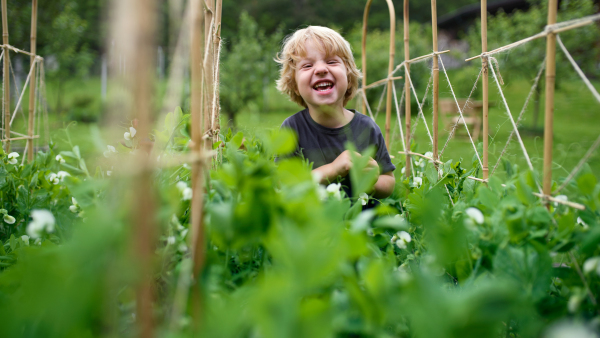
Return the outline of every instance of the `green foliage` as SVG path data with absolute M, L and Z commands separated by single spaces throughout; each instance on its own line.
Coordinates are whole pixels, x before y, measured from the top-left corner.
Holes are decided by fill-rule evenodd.
M 189 165 L 157 169 L 153 188 L 159 192 L 155 220 L 160 224 L 154 253 L 156 297 L 154 310 L 160 336 L 198 336 L 325 337 L 334 336 L 453 337 L 536 336 L 569 314 L 592 326 L 599 309 L 587 295 L 600 293 L 600 275 L 593 263 L 600 260 L 600 185 L 587 167 L 566 190 L 570 200 L 587 205 L 582 211 L 557 204 L 546 205 L 535 196 L 534 173 L 516 171 L 505 183 L 492 176 L 487 185 L 468 179 L 478 171 L 477 163 L 465 168 L 462 161 L 449 161 L 437 167 L 423 159 L 414 159 L 415 177 L 397 177 L 395 193 L 375 208 L 362 211 L 357 199 L 327 190 L 313 181 L 310 165 L 298 159 L 285 157 L 295 149 L 295 137 L 285 129 L 247 136 L 230 130 L 220 135 L 215 164 L 206 177 L 206 192 L 204 196 L 206 260 L 199 282 L 203 301 L 202 326 L 197 330 L 185 305 L 181 317 L 172 318 L 175 293 L 185 287 L 180 278 L 190 262 L 188 242 L 190 203 L 185 191 L 189 186 Z M 58 337 L 110 335 L 135 336 L 136 259 L 131 254 L 131 244 L 140 234 L 132 232 L 130 212 L 136 195 L 127 167 L 119 168 L 109 184 L 102 173 L 91 179 L 76 146 L 69 151 L 63 151 L 74 176 L 82 175 L 68 187 L 85 209 L 85 223 L 76 224 L 70 237 L 59 233 L 56 239 L 33 246 L 17 235 L 6 238 L 0 254 L 0 266 L 7 267 L 0 274 L 0 331 L 5 336 L 23 335 Z M 163 158 L 187 152 L 189 116 L 177 109 L 167 115 L 164 129 L 154 131 L 155 151 Z M 135 135 L 115 154 L 108 154 L 108 163 L 125 162 L 140 145 L 141 135 Z M 363 174 L 361 158 L 357 158 L 350 174 L 354 187 L 367 187 L 373 178 Z M 67 207 L 63 202 L 45 201 L 43 208 Z M 583 269 L 583 280 L 576 270 Z
M 277 69 L 273 60 L 283 35 L 279 32 L 266 36 L 263 29 L 259 28 L 256 22 L 247 13 L 243 12 L 240 16 L 240 24 L 238 34 L 230 40 L 231 48 L 223 48 L 220 94 L 222 109 L 232 122 L 236 113 L 243 109 L 248 109 L 258 113 L 263 107 L 263 95 L 264 87 L 271 85 L 275 78 Z
M 538 2 L 532 1 L 533 5 L 526 11 L 516 11 L 510 14 L 502 12 L 488 19 L 488 49 L 491 50 L 542 32 L 547 24 L 548 3 L 544 1 Z M 589 25 L 559 34 L 566 47 L 582 69 L 589 74 L 598 75 L 597 61 L 600 56 L 600 49 L 597 44 L 598 37 L 600 30 L 597 25 Z M 500 61 L 503 76 L 513 74 L 531 79 L 535 76 L 546 54 L 546 39 L 537 39 L 511 50 L 509 53 L 501 54 L 496 56 Z M 592 0 L 562 1 L 558 14 L 557 22 L 575 19 L 594 14 L 599 10 Z M 571 65 L 557 45 L 557 82 L 560 83 L 563 79 L 577 76 Z M 471 55 L 480 54 L 481 44 L 480 23 L 478 22 L 470 31 L 466 37 L 471 47 Z

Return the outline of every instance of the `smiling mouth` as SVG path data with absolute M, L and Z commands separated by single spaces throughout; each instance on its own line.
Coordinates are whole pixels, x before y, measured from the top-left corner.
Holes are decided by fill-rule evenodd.
M 314 88 L 313 89 L 319 92 L 326 91 L 334 87 L 332 82 L 321 82 L 312 87 Z

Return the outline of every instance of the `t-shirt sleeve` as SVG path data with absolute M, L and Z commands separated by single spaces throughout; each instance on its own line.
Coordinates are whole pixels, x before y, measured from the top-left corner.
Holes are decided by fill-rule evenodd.
M 288 119 L 284 120 L 280 128 L 281 129 L 288 129 L 292 131 L 296 134 L 296 142 L 298 142 L 298 128 L 294 122 L 293 123 L 292 118 L 286 118 Z M 298 143 L 296 145 L 296 149 L 290 154 L 283 156 L 280 157 L 282 158 L 299 157 L 301 157 L 301 152 Z M 275 162 L 279 161 L 279 157 L 275 157 Z
M 374 143 L 377 148 L 375 155 L 375 159 L 379 165 L 381 173 L 385 173 L 396 170 L 396 166 L 392 162 L 386 146 L 384 138 L 379 127 L 373 122 L 374 126 L 373 136 L 374 138 Z

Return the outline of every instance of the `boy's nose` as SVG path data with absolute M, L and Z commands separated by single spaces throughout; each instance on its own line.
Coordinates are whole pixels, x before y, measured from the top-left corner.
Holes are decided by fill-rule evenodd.
M 315 68 L 315 74 L 320 75 L 327 74 L 328 72 L 328 70 L 326 64 L 317 64 Z

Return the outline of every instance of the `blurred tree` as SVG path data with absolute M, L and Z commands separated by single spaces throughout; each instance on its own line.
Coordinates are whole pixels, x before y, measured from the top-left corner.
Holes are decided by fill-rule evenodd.
M 235 114 L 246 107 L 254 110 L 264 109 L 263 92 L 264 86 L 272 83 L 277 75 L 277 68 L 273 59 L 278 50 L 282 35 L 279 29 L 268 37 L 248 13 L 242 12 L 239 19 L 239 31 L 233 38 L 228 40 L 229 44 L 229 50 L 224 49 L 222 58 L 220 92 L 222 110 L 227 116 L 228 123 L 234 123 Z

